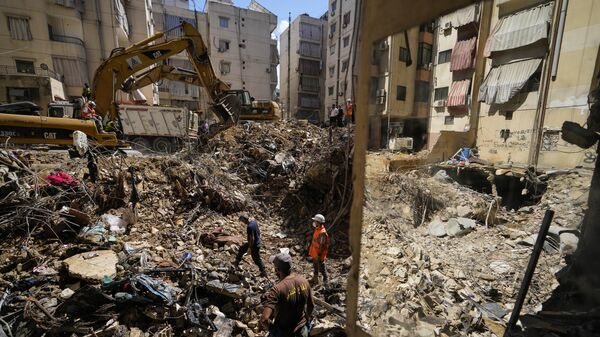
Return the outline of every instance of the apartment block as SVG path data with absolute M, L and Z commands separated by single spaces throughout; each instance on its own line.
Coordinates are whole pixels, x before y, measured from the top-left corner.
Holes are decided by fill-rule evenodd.
M 471 6 L 439 19 L 436 40 L 437 63 L 434 67 L 435 89 L 433 93 L 428 145 L 433 149 L 445 148 L 436 154 L 455 152 L 458 147 L 476 144 L 482 159 L 494 163 L 527 166 L 564 168 L 578 166 L 592 166 L 596 159 L 595 150 L 583 150 L 562 140 L 561 129 L 563 122 L 572 121 L 584 125 L 589 114 L 588 95 L 596 86 L 600 69 L 599 47 L 600 43 L 600 8 L 594 0 L 568 1 L 527 0 L 496 0 Z M 447 55 L 450 50 L 450 63 Z
M 475 4 L 437 19 L 434 34 L 434 64 L 432 68 L 434 85 L 432 89 L 428 139 L 428 145 L 431 149 L 437 141 L 442 131 L 450 131 L 465 132 L 470 129 L 471 103 L 471 88 L 475 70 L 475 54 L 479 31 L 480 4 Z
M 271 38 L 271 34 L 277 26 L 277 16 L 253 0 L 249 5 L 247 9 L 236 7 L 229 1 L 208 1 L 206 5 L 207 25 L 207 39 L 212 63 L 218 75 L 235 89 L 247 89 L 254 98 L 269 100 L 273 99 L 277 83 L 277 66 L 279 62 L 276 40 Z
M 133 41 L 137 41 L 147 37 L 153 33 L 151 1 L 131 1 L 125 2 L 121 0 L 103 1 L 60 0 L 46 1 L 24 0 L 5 0 L 0 5 L 0 26 L 7 28 L 0 30 L 0 102 L 13 102 L 27 100 L 44 107 L 53 99 L 65 99 L 81 95 L 83 85 L 92 81 L 96 69 L 114 48 L 127 47 Z M 150 86 L 144 93 L 151 104 L 155 102 L 154 90 Z
M 326 47 L 326 37 L 325 29 L 327 25 L 327 21 L 304 14 L 297 17 L 280 36 L 281 65 L 280 69 L 281 85 L 280 98 L 288 113 L 287 118 L 306 119 L 317 122 L 322 120 L 326 117 L 324 104 L 325 94 L 325 71 L 323 71 Z
M 392 139 L 403 138 L 411 138 L 413 150 L 420 150 L 426 145 L 429 108 L 429 100 L 431 88 L 431 75 L 433 51 L 433 23 L 428 23 L 388 37 L 377 42 L 372 58 L 369 109 L 370 119 L 370 136 L 369 147 L 373 149 L 388 148 Z
M 353 58 L 356 50 L 357 30 L 356 19 L 357 15 L 356 0 L 329 0 L 329 4 L 327 16 L 327 47 L 326 56 L 325 105 L 327 110 L 334 104 L 344 105 L 348 99 L 354 101 L 353 92 L 353 85 L 355 74 L 353 63 Z

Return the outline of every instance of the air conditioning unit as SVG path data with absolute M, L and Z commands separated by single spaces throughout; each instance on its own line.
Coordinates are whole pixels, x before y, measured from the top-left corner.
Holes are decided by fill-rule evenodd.
M 433 106 L 436 107 L 445 107 L 447 104 L 447 100 L 436 100 L 433 102 Z
M 450 29 L 452 28 L 452 23 L 450 22 L 446 22 L 443 27 L 445 29 L 443 30 Z
M 389 149 L 392 150 L 412 150 L 413 148 L 413 138 L 407 137 L 400 137 L 398 138 L 391 138 L 389 142 Z
M 377 97 L 376 100 L 376 104 L 381 105 L 385 104 L 385 97 L 383 96 L 381 97 Z

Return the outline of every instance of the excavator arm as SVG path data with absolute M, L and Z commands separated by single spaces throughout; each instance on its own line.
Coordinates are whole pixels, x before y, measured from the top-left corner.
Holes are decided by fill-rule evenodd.
M 136 74 L 173 56 L 185 51 L 196 72 L 196 83 L 205 88 L 213 103 L 213 109 L 223 124 L 227 127 L 236 123 L 239 117 L 240 109 L 239 99 L 234 95 L 228 95 L 229 85 L 218 78 L 213 69 L 208 53 L 207 47 L 198 31 L 189 23 L 183 22 L 181 26 L 182 32 L 182 37 L 159 43 L 150 44 L 165 36 L 162 32 L 137 43 L 127 48 L 115 50 L 109 58 L 102 63 L 95 73 L 92 89 L 92 97 L 96 103 L 98 113 L 103 116 L 108 115 L 111 120 L 115 120 L 117 116 L 117 109 L 114 103 L 116 89 L 131 90 L 131 78 Z M 151 84 L 153 78 L 159 78 L 164 71 L 172 73 L 173 69 L 166 68 L 162 65 L 147 71 L 146 83 Z

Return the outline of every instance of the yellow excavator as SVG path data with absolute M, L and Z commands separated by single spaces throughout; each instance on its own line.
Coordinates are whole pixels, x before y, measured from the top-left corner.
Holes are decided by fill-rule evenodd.
M 67 145 L 72 144 L 72 133 L 77 130 L 84 132 L 92 144 L 109 147 L 126 146 L 119 118 L 119 106 L 115 100 L 117 89 L 127 92 L 153 82 L 151 74 L 169 70 L 159 66 L 151 69 L 149 73 L 135 81 L 135 75 L 150 67 L 161 63 L 173 56 L 185 51 L 196 73 L 184 75 L 175 73 L 170 78 L 188 81 L 193 80 L 195 84 L 204 87 L 212 102 L 211 109 L 219 119 L 219 123 L 211 127 L 211 133 L 216 133 L 232 126 L 238 122 L 243 105 L 251 106 L 249 94 L 241 90 L 231 90 L 230 86 L 216 76 L 209 57 L 207 47 L 198 31 L 190 23 L 184 22 L 177 29 L 181 29 L 183 36 L 163 42 L 154 43 L 166 35 L 163 31 L 126 48 L 118 48 L 112 51 L 111 56 L 101 64 L 95 73 L 92 88 L 92 99 L 96 104 L 96 113 L 103 118 L 105 124 L 111 121 L 117 131 L 105 132 L 98 129 L 93 121 L 74 118 L 44 116 L 14 112 L 7 108 L 0 112 L 0 141 L 18 144 L 50 144 Z

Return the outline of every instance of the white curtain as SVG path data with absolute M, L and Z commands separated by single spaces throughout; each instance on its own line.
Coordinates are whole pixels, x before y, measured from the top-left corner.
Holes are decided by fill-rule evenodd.
M 492 52 L 513 49 L 532 44 L 542 39 L 548 38 L 548 33 L 554 5 L 552 2 L 502 17 L 495 27 L 489 37 L 484 50 L 484 56 L 489 57 Z
M 9 27 L 10 33 L 12 39 L 23 40 L 32 40 L 32 35 L 30 29 L 29 22 L 28 18 L 8 16 Z
M 53 61 L 54 69 L 58 74 L 63 75 L 63 81 L 66 85 L 71 86 L 82 86 L 86 83 L 89 83 L 87 74 L 87 70 L 83 62 L 79 60 L 75 59 L 58 57 L 53 57 Z
M 520 61 L 506 64 L 492 68 L 483 82 L 479 90 L 479 101 L 484 101 L 488 104 L 500 104 L 508 102 L 511 98 L 523 88 L 529 79 L 536 71 L 540 66 L 542 59 L 529 59 L 531 60 Z

